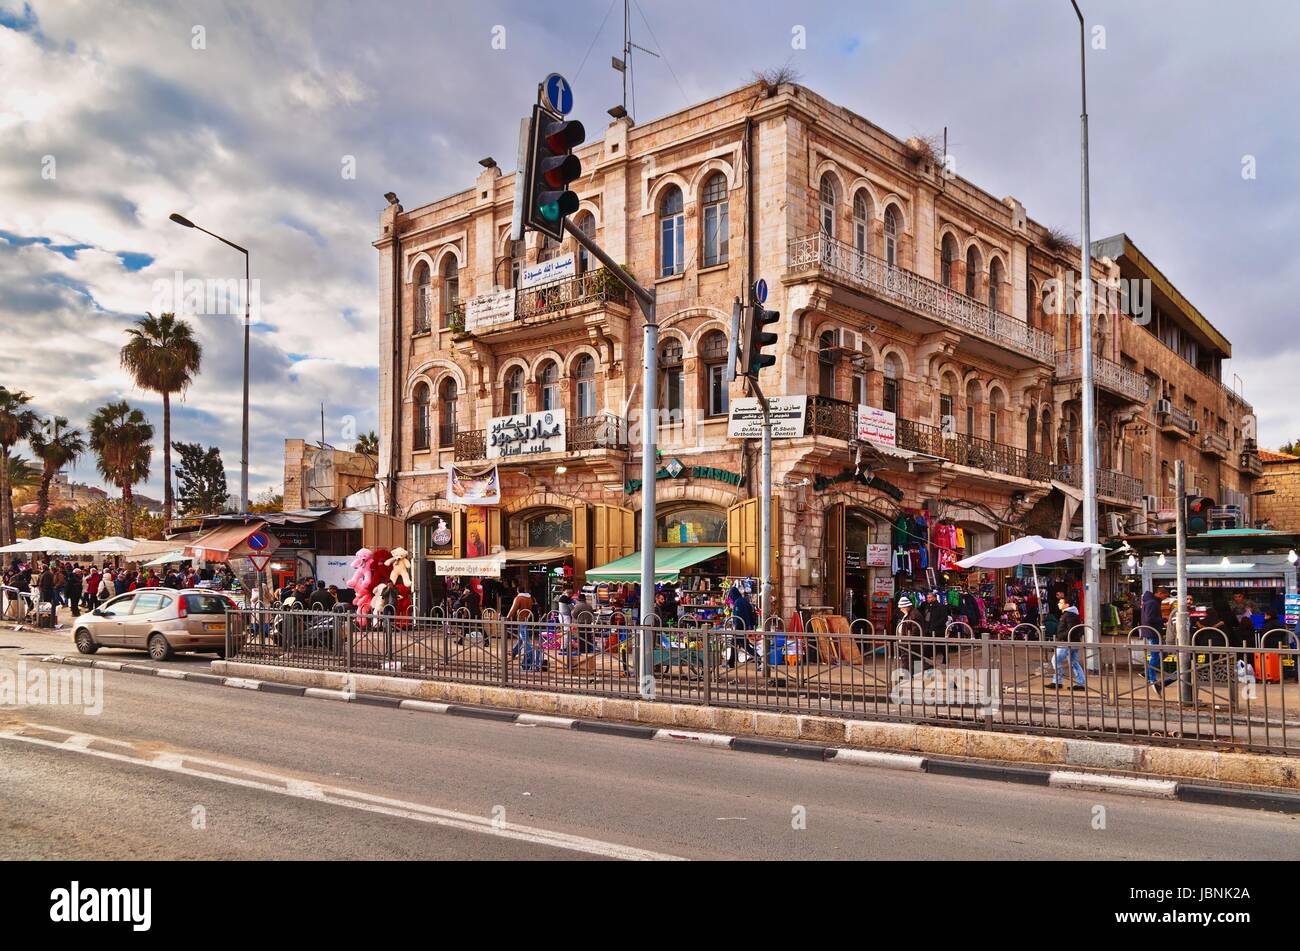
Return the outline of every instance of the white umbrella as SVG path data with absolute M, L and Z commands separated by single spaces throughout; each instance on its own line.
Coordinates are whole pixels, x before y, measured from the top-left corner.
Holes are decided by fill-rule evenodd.
M 182 549 L 166 553 L 144 564 L 142 567 L 153 567 L 190 560 L 191 556 L 187 555 Z
M 71 554 L 85 553 L 83 548 L 77 543 L 62 539 L 41 536 L 37 538 L 22 540 L 14 544 L 0 548 L 0 552 L 29 553 Z
M 964 569 L 973 568 L 1010 568 L 1027 564 L 1031 566 L 1036 594 L 1042 611 L 1042 600 L 1036 568 L 1038 564 L 1048 564 L 1083 557 L 1092 549 L 1099 549 L 1103 546 L 1034 536 L 1027 536 L 956 562 L 957 566 Z
M 118 536 L 110 536 L 84 543 L 80 548 L 83 553 L 118 554 L 131 551 L 136 544 L 134 540 Z

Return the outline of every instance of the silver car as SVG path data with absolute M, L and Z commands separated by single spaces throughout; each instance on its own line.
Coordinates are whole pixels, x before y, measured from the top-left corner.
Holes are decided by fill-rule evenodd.
M 203 589 L 146 588 L 116 596 L 94 610 L 75 619 L 73 625 L 74 644 L 82 654 L 94 654 L 101 646 L 147 650 L 153 660 L 167 660 L 176 652 L 211 652 L 224 657 L 227 609 L 235 607 L 235 603 L 221 592 Z

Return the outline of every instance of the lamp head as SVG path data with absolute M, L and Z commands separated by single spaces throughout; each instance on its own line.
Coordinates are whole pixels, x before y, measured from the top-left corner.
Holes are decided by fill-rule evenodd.
M 194 228 L 195 226 L 191 221 L 177 213 L 172 213 L 169 217 L 171 221 L 188 228 Z

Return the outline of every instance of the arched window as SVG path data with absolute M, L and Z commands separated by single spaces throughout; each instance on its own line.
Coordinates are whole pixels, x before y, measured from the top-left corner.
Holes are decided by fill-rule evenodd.
M 429 332 L 431 328 L 432 298 L 430 267 L 426 263 L 422 262 L 417 266 L 415 280 L 416 289 L 415 300 L 415 313 L 413 325 L 413 332 L 417 334 Z
M 955 264 L 957 260 L 958 252 L 957 242 L 952 235 L 948 234 L 943 238 L 941 254 L 941 282 L 944 286 L 955 289 L 956 283 Z
M 836 334 L 834 330 L 826 330 L 820 335 L 818 359 L 819 369 L 819 395 L 829 398 L 835 398 L 836 382 L 836 364 L 838 355 L 836 340 Z
M 703 545 L 727 543 L 727 513 L 722 508 L 696 506 L 673 509 L 657 517 L 657 543 L 668 545 Z
M 966 388 L 966 432 L 969 436 L 976 437 L 980 436 L 978 411 L 982 402 L 980 387 L 977 381 L 971 379 Z
M 884 360 L 883 375 L 884 379 L 883 396 L 883 410 L 897 414 L 901 412 L 901 397 L 902 375 L 898 357 L 894 354 L 888 354 Z
M 1038 451 L 1038 406 L 1032 406 L 1027 416 L 1026 429 L 1026 448 L 1030 453 Z
M 1040 319 L 1036 309 L 1038 300 L 1036 290 L 1036 286 L 1032 280 L 1027 282 L 1025 303 L 1026 311 L 1026 320 L 1030 327 L 1037 329 L 1040 328 Z
M 540 389 L 541 410 L 546 411 L 560 409 L 558 368 L 554 361 L 548 360 L 543 364 L 538 373 L 537 381 Z
M 414 450 L 426 450 L 430 448 L 430 428 L 431 424 L 430 409 L 430 388 L 426 383 L 420 382 L 416 387 L 414 393 L 413 446 Z
M 442 304 L 441 327 L 449 327 L 452 313 L 459 309 L 459 290 L 458 263 L 454 255 L 448 254 L 444 257 L 442 268 Z
M 819 194 L 820 202 L 820 220 L 822 233 L 831 237 L 835 237 L 836 223 L 836 209 L 838 201 L 838 192 L 836 182 L 833 176 L 828 172 L 823 175 L 820 182 Z
M 950 373 L 943 376 L 939 398 L 939 427 L 943 432 L 951 433 L 956 431 L 955 403 L 956 387 L 955 377 Z
M 586 237 L 594 239 L 595 235 L 595 217 L 589 212 L 582 212 L 574 219 L 578 229 Z M 577 253 L 577 264 L 579 273 L 585 274 L 591 269 L 590 253 L 580 244 Z
M 1000 419 L 1005 406 L 1003 395 L 1001 389 L 995 389 L 990 393 L 989 408 L 989 425 L 988 438 L 990 442 L 998 443 L 1000 435 Z
M 524 374 L 522 368 L 514 367 L 506 375 L 504 409 L 507 415 L 519 415 L 524 413 Z
M 543 235 L 542 244 L 538 253 L 538 261 L 539 263 L 551 260 L 557 256 L 561 249 L 561 242 L 548 235 Z
M 892 204 L 885 210 L 884 221 L 884 242 L 885 258 L 888 265 L 897 267 L 899 223 L 899 215 L 896 207 Z
M 727 359 L 727 338 L 724 333 L 715 330 L 705 334 L 701 341 L 699 351 L 704 370 L 704 379 L 706 390 L 706 411 L 708 416 L 726 416 L 729 408 L 729 390 L 725 374 Z
M 597 415 L 595 368 L 595 362 L 589 355 L 582 355 L 577 361 L 574 368 L 577 415 L 581 418 L 589 418 Z
M 706 180 L 702 193 L 703 267 L 709 267 L 724 264 L 728 261 L 729 247 L 729 213 L 727 184 L 725 174 L 716 171 Z
M 981 270 L 981 259 L 978 251 L 973 244 L 967 251 L 966 260 L 965 293 L 967 297 L 978 298 L 979 277 Z
M 999 296 L 1003 273 L 1002 265 L 1000 259 L 993 258 L 990 265 L 988 292 L 988 302 L 990 310 L 997 312 L 999 308 Z
M 683 197 L 679 188 L 671 185 L 665 189 L 660 201 L 659 215 L 660 249 L 660 277 L 668 277 L 683 273 L 684 267 L 684 226 Z
M 568 547 L 573 544 L 573 517 L 570 511 L 556 510 L 535 515 L 526 519 L 524 523 L 525 544 L 530 548 L 559 548 Z
M 660 407 L 665 416 L 664 422 L 668 425 L 674 425 L 682 422 L 684 415 L 683 351 L 681 341 L 674 336 L 665 339 L 660 348 L 659 364 L 661 375 Z
M 454 378 L 445 377 L 439 385 L 439 445 L 444 448 L 454 446 L 457 428 L 457 408 L 458 388 Z
M 854 247 L 859 254 L 865 254 L 869 252 L 870 225 L 871 215 L 869 194 L 864 190 L 859 190 L 853 197 L 853 225 Z
M 524 241 L 507 241 L 507 250 L 510 260 L 510 269 L 509 288 L 520 288 L 524 253 Z
M 1097 443 L 1098 457 L 1097 464 L 1100 469 L 1109 470 L 1113 469 L 1113 455 L 1109 428 L 1104 422 L 1097 426 Z
M 1053 459 L 1052 444 L 1052 415 L 1050 410 L 1045 409 L 1043 412 L 1040 440 L 1041 444 L 1040 453 L 1050 460 Z

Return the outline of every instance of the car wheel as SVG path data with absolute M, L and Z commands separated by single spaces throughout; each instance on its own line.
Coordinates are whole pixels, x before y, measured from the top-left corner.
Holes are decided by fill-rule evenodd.
M 151 659 L 158 661 L 169 660 L 173 655 L 173 651 L 171 646 L 165 637 L 160 633 L 153 633 L 148 640 L 148 649 Z
M 78 630 L 75 635 L 74 641 L 79 652 L 83 654 L 93 654 L 99 649 L 99 645 L 95 643 L 88 630 L 83 628 Z

